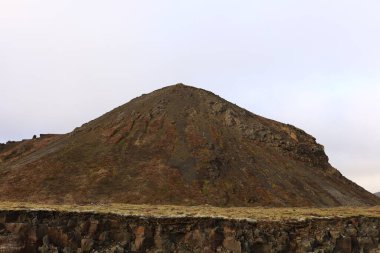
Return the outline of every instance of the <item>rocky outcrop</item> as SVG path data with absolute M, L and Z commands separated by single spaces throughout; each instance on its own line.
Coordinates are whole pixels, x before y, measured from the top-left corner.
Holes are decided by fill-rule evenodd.
M 11 162 L 15 160 L 23 161 L 23 157 L 24 158 L 39 149 L 43 148 L 51 142 L 59 139 L 60 135 L 58 134 L 41 134 L 41 138 L 34 138 L 35 136 L 34 134 L 33 139 L 25 139 L 21 141 L 8 141 L 6 144 L 0 143 L 0 172 L 2 168 L 2 163 L 7 163 Z
M 301 221 L 279 221 L 227 220 L 215 218 L 166 218 L 128 217 L 111 214 L 77 213 L 46 211 L 0 211 L 0 253 L 33 252 L 49 253 L 54 252 L 111 252 L 115 253 L 130 252 L 175 252 L 179 253 L 202 252 L 249 252 L 270 253 L 274 252 L 291 253 L 303 252 L 328 253 L 380 253 L 380 218 L 359 217 L 305 220 Z

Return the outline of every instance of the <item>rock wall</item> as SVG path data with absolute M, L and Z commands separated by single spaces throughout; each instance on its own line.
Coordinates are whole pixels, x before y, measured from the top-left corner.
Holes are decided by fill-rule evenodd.
M 363 253 L 373 253 L 380 252 L 380 218 L 371 218 L 365 217 L 324 219 L 300 221 L 273 222 L 263 221 L 245 221 L 227 220 L 215 218 L 148 218 L 128 217 L 111 214 L 75 213 L 44 211 L 0 211 L 0 253 L 32 252 L 63 252 L 67 253 L 76 252 L 154 252 L 158 253 L 171 252 L 185 253 L 192 252 L 252 252 L 257 253 L 290 252 L 348 253 L 352 252 Z

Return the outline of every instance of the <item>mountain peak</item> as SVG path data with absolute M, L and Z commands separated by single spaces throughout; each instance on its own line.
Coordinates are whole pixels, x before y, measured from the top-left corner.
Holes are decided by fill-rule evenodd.
M 227 101 L 208 91 L 181 84 L 175 84 L 138 97 L 65 135 L 52 138 L 41 143 L 35 140 L 22 144 L 29 145 L 30 152 L 23 152 L 19 144 L 0 151 L 0 199 L 8 200 L 64 202 L 111 202 L 194 205 L 203 204 L 237 206 L 325 206 L 375 204 L 380 202 L 374 196 L 345 178 L 329 164 L 323 146 L 317 143 L 314 137 L 295 127 L 258 116 Z M 19 154 L 17 158 L 5 159 L 10 153 Z M 13 184 L 23 180 L 27 180 L 26 184 Z

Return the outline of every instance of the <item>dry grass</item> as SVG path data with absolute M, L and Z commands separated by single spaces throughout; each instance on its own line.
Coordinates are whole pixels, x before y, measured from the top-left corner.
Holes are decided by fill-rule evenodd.
M 299 220 L 320 218 L 349 217 L 363 216 L 370 217 L 380 217 L 380 206 L 372 207 L 347 207 L 325 208 L 277 208 L 255 207 L 232 207 L 224 208 L 208 206 L 182 206 L 160 205 L 142 205 L 120 204 L 116 203 L 100 205 L 56 205 L 28 203 L 0 202 L 0 210 L 43 210 L 69 212 L 86 212 L 101 213 L 105 214 L 109 213 L 127 216 L 150 217 L 155 217 L 159 218 L 166 217 L 208 217 L 254 221 L 255 220 L 275 221 L 282 220 Z

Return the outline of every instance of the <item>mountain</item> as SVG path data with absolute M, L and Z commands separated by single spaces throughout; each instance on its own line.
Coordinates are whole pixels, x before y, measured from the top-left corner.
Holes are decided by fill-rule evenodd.
M 379 204 L 380 200 L 373 195 L 344 177 L 330 165 L 323 147 L 310 135 L 291 125 L 281 123 L 256 115 L 204 90 L 178 84 L 140 96 L 67 134 L 59 135 L 43 135 L 39 138 L 12 143 L 3 144 L 0 148 L 0 201 L 22 201 L 52 203 L 104 203 L 108 202 L 191 205 L 207 204 L 221 206 L 315 206 L 370 205 Z
M 377 196 L 380 197 L 380 192 L 378 192 L 374 194 Z

